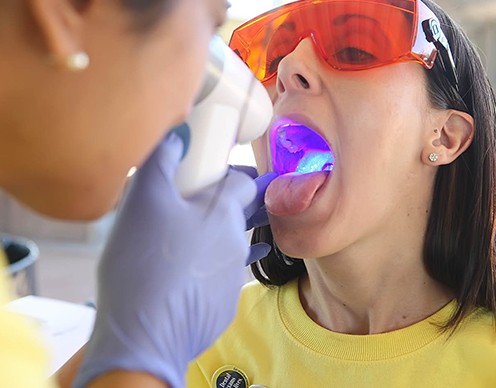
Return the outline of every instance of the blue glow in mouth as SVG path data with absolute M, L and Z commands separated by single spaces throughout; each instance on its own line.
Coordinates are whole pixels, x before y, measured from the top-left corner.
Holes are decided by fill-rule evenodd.
M 273 125 L 270 131 L 270 145 L 272 160 L 272 166 L 274 171 L 279 174 L 283 174 L 295 172 L 302 174 L 310 173 L 320 171 L 332 171 L 334 167 L 335 159 L 333 151 L 324 138 L 310 128 L 286 118 L 283 118 L 276 121 Z

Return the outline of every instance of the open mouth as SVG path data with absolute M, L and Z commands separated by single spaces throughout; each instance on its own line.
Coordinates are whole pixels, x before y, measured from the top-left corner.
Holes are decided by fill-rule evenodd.
M 321 171 L 333 171 L 335 160 L 334 154 L 330 146 L 324 138 L 310 128 L 287 118 L 282 118 L 275 121 L 270 131 L 270 146 L 273 170 L 280 175 L 290 173 L 306 174 Z

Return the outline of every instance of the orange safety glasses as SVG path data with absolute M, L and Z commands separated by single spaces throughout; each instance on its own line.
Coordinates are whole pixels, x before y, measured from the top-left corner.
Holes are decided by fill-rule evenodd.
M 358 71 L 400 62 L 418 62 L 428 69 L 432 69 L 436 57 L 438 57 L 452 85 L 458 89 L 458 82 L 453 57 L 446 37 L 441 29 L 439 20 L 431 10 L 420 0 L 301 0 L 277 8 L 248 21 L 233 32 L 229 45 L 251 69 L 260 81 L 265 82 L 276 76 L 279 61 L 294 50 L 301 41 L 307 38 L 312 40 L 317 51 L 332 68 L 342 71 Z

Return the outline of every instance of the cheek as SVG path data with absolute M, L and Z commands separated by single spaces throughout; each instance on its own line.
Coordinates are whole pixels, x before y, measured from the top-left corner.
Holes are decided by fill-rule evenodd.
M 203 38 L 199 41 L 195 41 L 195 45 L 191 46 L 191 53 L 177 53 L 175 64 L 170 71 L 162 73 L 162 83 L 163 87 L 157 92 L 161 94 L 161 99 L 156 102 L 162 101 L 160 110 L 170 112 L 173 126 L 182 122 L 191 111 L 194 101 L 200 90 L 204 76 L 207 57 L 208 40 Z
M 212 36 L 212 24 L 211 15 L 206 5 L 196 1 L 182 2 L 176 12 L 164 21 L 163 28 L 155 37 L 155 45 L 157 49 L 149 61 L 154 68 L 156 79 L 150 79 L 161 104 L 161 111 L 168 111 L 172 116 L 172 123 L 166 127 L 179 124 L 189 113 L 196 97 L 201 87 L 205 72 L 205 66 L 207 61 L 209 43 Z
M 278 78 L 272 78 L 272 79 L 267 82 L 266 82 L 263 84 L 267 91 L 273 103 L 276 101 L 277 97 L 276 80 Z

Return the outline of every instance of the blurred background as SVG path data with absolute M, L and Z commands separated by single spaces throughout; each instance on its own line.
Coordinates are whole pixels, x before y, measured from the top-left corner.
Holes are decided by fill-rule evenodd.
M 36 259 L 31 267 L 31 272 L 27 278 L 20 273 L 16 281 L 20 295 L 32 292 L 23 284 L 18 283 L 34 282 L 34 292 L 39 295 L 80 303 L 92 300 L 95 294 L 95 276 L 96 264 L 113 218 L 112 212 L 93 223 L 58 222 L 35 214 L 12 199 L 4 193 L 0 192 L 0 232 L 15 236 L 22 236 L 35 242 L 39 249 L 39 254 L 34 252 Z M 458 22 L 462 25 L 477 46 L 494 86 L 496 85 L 496 45 L 493 40 L 496 35 L 496 0 L 438 0 L 439 4 Z M 228 41 L 232 29 L 249 19 L 276 6 L 290 2 L 282 0 L 231 0 L 227 23 L 220 29 L 220 35 Z M 254 165 L 254 160 L 249 146 L 242 146 L 234 149 L 229 163 Z

